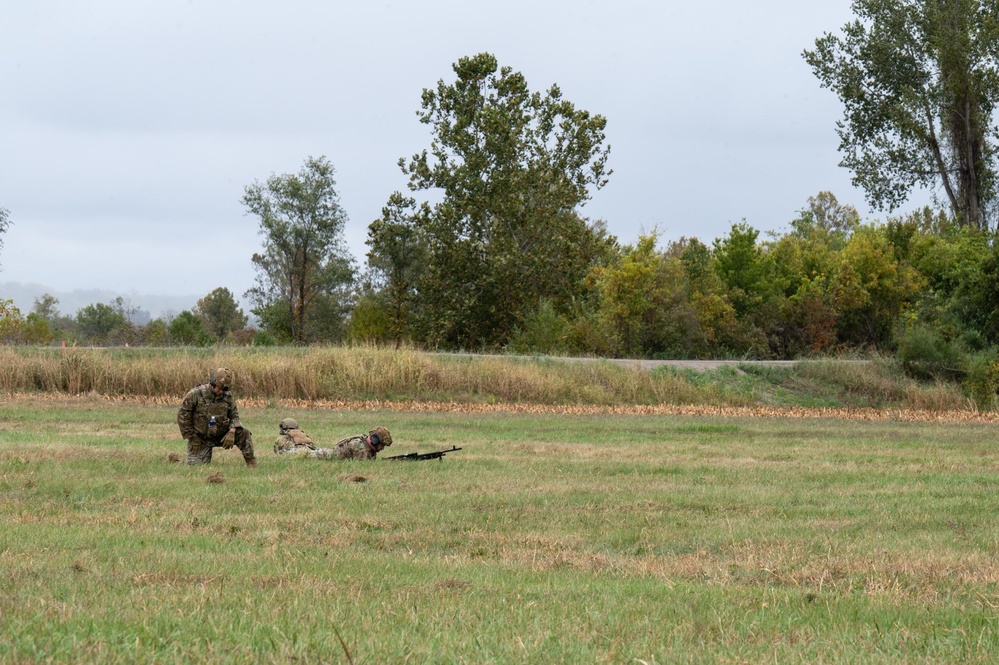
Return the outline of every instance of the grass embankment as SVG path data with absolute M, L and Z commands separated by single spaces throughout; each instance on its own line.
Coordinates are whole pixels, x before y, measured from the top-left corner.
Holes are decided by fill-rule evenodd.
M 573 363 L 557 359 L 445 355 L 364 347 L 289 349 L 68 349 L 0 347 L 0 393 L 38 392 L 178 399 L 192 386 L 205 382 L 212 369 L 226 365 L 236 371 L 236 392 L 242 400 L 356 401 L 541 405 L 665 405 L 754 406 L 897 409 L 945 411 L 968 410 L 968 403 L 957 386 L 919 383 L 908 378 L 889 360 L 867 362 L 808 361 L 790 369 L 747 365 L 703 373 L 665 368 L 647 372 L 606 362 Z
M 54 402 L 7 398 L 0 408 L 0 662 L 163 663 L 197 662 L 512 663 L 888 662 L 987 663 L 999 654 L 999 464 L 989 425 L 867 421 L 484 413 L 346 412 L 327 409 L 244 408 L 243 419 L 256 433 L 261 466 L 248 470 L 235 452 L 219 450 L 210 468 L 166 464 L 165 453 L 182 447 L 173 421 L 176 407 L 83 397 Z M 280 418 L 291 415 L 322 443 L 384 423 L 395 435 L 394 453 L 462 446 L 440 463 L 341 463 L 278 458 L 267 449 Z

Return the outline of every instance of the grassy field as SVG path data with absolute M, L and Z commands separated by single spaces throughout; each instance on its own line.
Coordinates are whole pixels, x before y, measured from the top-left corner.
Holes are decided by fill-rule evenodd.
M 123 403 L 91 397 L 42 400 L 8 397 L 0 407 L 0 662 L 560 663 L 843 662 L 990 663 L 999 658 L 999 465 L 993 425 L 971 422 L 942 423 L 821 419 L 378 411 L 281 408 L 274 402 L 240 408 L 254 434 L 261 465 L 248 470 L 236 452 L 218 450 L 210 468 L 168 464 L 167 453 L 181 450 L 173 405 Z M 325 443 L 382 423 L 395 434 L 391 454 L 462 446 L 439 463 L 331 462 L 278 458 L 269 451 L 281 417 L 294 415 L 314 438 Z

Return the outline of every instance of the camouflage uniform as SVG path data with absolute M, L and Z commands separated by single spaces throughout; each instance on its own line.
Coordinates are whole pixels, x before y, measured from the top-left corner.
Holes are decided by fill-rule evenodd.
M 187 441 L 187 464 L 207 464 L 211 462 L 213 447 L 222 446 L 227 434 L 233 434 L 233 444 L 240 450 L 247 465 L 256 466 L 251 432 L 241 424 L 235 400 L 229 390 L 224 390 L 221 395 L 215 395 L 211 384 L 203 384 L 192 389 L 187 393 L 178 412 L 177 420 L 181 434 Z
M 280 430 L 282 434 L 274 441 L 274 450 L 276 454 L 293 454 L 317 459 L 336 460 L 354 459 L 365 460 L 375 459 L 378 451 L 370 441 L 373 434 L 386 446 L 391 444 L 391 435 L 382 427 L 378 427 L 367 435 L 356 435 L 339 441 L 330 448 L 317 448 L 311 438 L 298 428 L 286 428 L 282 426 Z
M 356 435 L 339 441 L 330 448 L 321 448 L 310 451 L 309 456 L 321 459 L 334 460 L 354 459 L 365 460 L 375 459 L 377 452 L 371 445 L 367 435 Z
M 309 451 L 315 449 L 315 445 L 311 438 L 300 429 L 297 428 L 281 429 L 282 434 L 277 437 L 274 442 L 274 452 L 277 454 L 293 454 L 291 453 L 305 454 Z

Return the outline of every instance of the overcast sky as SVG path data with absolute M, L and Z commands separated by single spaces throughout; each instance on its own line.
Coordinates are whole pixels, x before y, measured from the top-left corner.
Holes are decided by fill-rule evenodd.
M 0 253 L 0 282 L 40 283 L 55 290 L 110 289 L 126 294 L 203 295 L 222 285 L 239 297 L 255 282 L 250 256 L 261 247 L 257 222 L 240 203 L 245 186 L 273 174 L 298 172 L 307 156 L 325 156 L 335 165 L 341 202 L 349 217 L 345 239 L 359 266 L 364 262 L 366 230 L 393 191 L 406 189 L 397 161 L 429 146 L 431 133 L 417 119 L 422 89 L 454 79 L 452 63 L 484 50 L 525 76 L 531 89 L 543 91 L 555 82 L 577 107 L 606 116 L 612 177 L 581 212 L 605 223 L 625 244 L 657 226 L 666 240 L 693 236 L 709 243 L 742 219 L 761 231 L 783 230 L 810 196 L 827 189 L 870 219 L 873 214 L 839 162 L 835 124 L 843 112 L 834 94 L 821 88 L 800 55 L 822 32 L 837 31 L 852 18 L 849 0 L 727 0 L 675 1 L 511 0 L 490 4 L 459 0 L 392 2 L 166 0 L 43 0 L 5 3 L 0 29 L 0 204 L 13 220 Z

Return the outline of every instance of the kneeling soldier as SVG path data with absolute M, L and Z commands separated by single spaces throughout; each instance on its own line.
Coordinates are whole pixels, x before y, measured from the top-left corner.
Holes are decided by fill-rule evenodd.
M 226 368 L 220 368 L 211 375 L 210 382 L 191 389 L 186 395 L 178 412 L 177 420 L 181 434 L 187 441 L 187 464 L 207 464 L 211 462 L 213 447 L 220 446 L 227 450 L 235 446 L 241 451 L 247 466 L 257 467 L 252 440 L 252 433 L 241 424 L 235 400 L 230 391 L 233 381 L 233 372 Z

